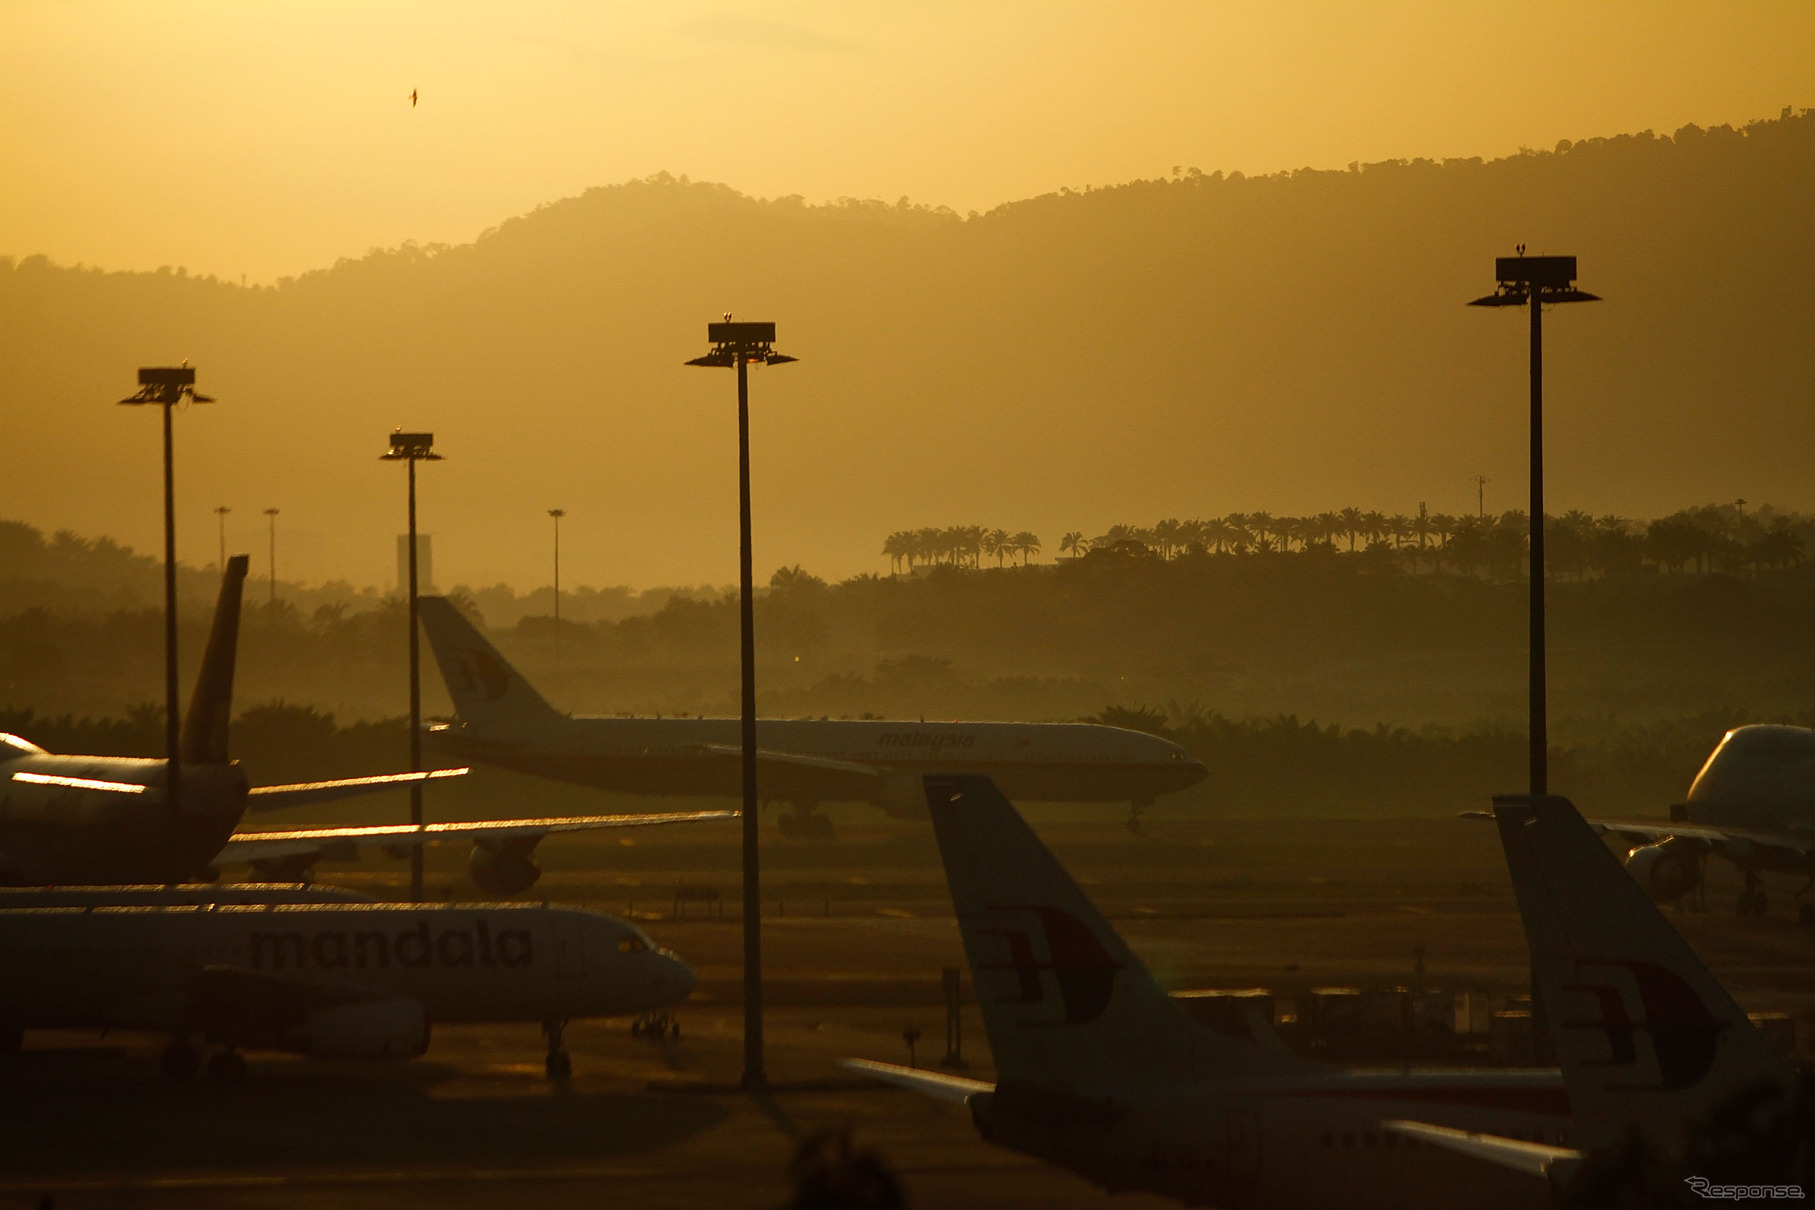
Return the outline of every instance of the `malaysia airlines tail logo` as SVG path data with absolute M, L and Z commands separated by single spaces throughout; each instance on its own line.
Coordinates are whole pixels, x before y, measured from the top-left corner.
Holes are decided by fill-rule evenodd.
M 503 696 L 509 684 L 510 672 L 487 652 L 477 649 L 462 649 L 456 653 L 456 660 L 463 683 L 463 688 L 469 691 L 482 690 L 487 702 L 495 702 Z
M 1015 991 L 995 997 L 994 1003 L 1037 1005 L 1048 1003 L 1047 974 L 1051 975 L 1062 1015 L 1058 1019 L 1028 1020 L 1021 1024 L 1047 1026 L 1078 1026 L 1094 1021 L 1105 1011 L 1113 995 L 1115 974 L 1127 964 L 1116 962 L 1086 926 L 1065 911 L 1042 905 L 998 905 L 988 909 L 990 920 L 1003 919 L 1005 923 L 974 926 L 972 932 L 977 937 L 1000 937 L 1007 950 L 1007 961 L 976 963 L 976 973 L 1007 971 L 1015 976 Z M 1005 922 L 1015 916 L 1032 917 L 1031 928 Z M 1034 934 L 1038 931 L 1046 956 L 1042 960 Z
M 1575 963 L 1576 981 L 1562 986 L 1564 993 L 1573 993 L 1596 1006 L 1597 1017 L 1568 1017 L 1559 1022 L 1560 1029 L 1598 1032 L 1606 1038 L 1609 1055 L 1604 1059 L 1584 1060 L 1584 1066 L 1599 1068 L 1639 1068 L 1641 1056 L 1637 1036 L 1647 1035 L 1658 1072 L 1656 1082 L 1609 1085 L 1617 1091 L 1676 1090 L 1696 1085 L 1711 1069 L 1720 1035 L 1728 1026 L 1715 1017 L 1687 981 L 1669 969 L 1652 962 L 1585 959 Z M 1637 1016 L 1629 1008 L 1632 999 L 1636 999 Z M 1620 978 L 1616 972 L 1624 972 L 1630 979 Z

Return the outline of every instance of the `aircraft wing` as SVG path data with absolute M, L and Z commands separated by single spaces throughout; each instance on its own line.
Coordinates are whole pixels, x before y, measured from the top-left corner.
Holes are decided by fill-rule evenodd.
M 272 810 L 301 804 L 328 801 L 377 791 L 404 784 L 464 776 L 471 770 L 463 767 L 419 772 L 411 772 L 282 785 L 253 787 L 248 792 L 248 809 L 254 811 Z
M 963 1105 L 974 1095 L 993 1091 L 995 1086 L 991 1083 L 938 1073 L 923 1069 L 859 1059 L 840 1059 L 839 1066 L 848 1071 L 949 1103 Z
M 1717 851 L 1724 845 L 1749 845 L 1758 849 L 1777 849 L 1802 856 L 1815 855 L 1815 833 L 1793 833 L 1787 831 L 1751 831 L 1742 827 L 1706 827 L 1700 824 L 1655 824 L 1633 820 L 1588 820 L 1588 825 L 1598 834 L 1613 833 L 1629 840 L 1662 840 L 1668 836 L 1683 836 L 1689 840 L 1700 840 Z
M 235 832 L 212 863 L 216 867 L 253 862 L 281 861 L 314 856 L 334 860 L 352 860 L 361 844 L 403 849 L 447 841 L 534 841 L 552 833 L 736 818 L 737 811 L 709 811 L 562 817 L 407 825 L 354 826 Z
M 1479 1159 L 1535 1177 L 1566 1177 L 1566 1168 L 1571 1168 L 1581 1160 L 1583 1154 L 1576 1149 L 1546 1145 L 1489 1134 L 1482 1134 L 1407 1120 L 1388 1120 L 1380 1123 L 1384 1129 L 1418 1141 Z

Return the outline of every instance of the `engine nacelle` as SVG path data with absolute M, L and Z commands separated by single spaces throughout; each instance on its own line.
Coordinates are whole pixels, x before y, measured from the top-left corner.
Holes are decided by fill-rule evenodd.
M 1692 892 L 1701 884 L 1704 848 L 1696 842 L 1671 836 L 1663 841 L 1631 849 L 1626 860 L 1626 870 L 1655 901 L 1667 903 L 1677 901 Z
M 519 894 L 534 885 L 542 872 L 534 857 L 534 850 L 541 837 L 537 836 L 525 839 L 481 840 L 477 842 L 469 858 L 469 873 L 476 886 L 491 894 L 507 896 Z
M 407 998 L 327 1007 L 310 1013 L 301 1027 L 296 1049 L 312 1058 L 376 1061 L 409 1059 L 423 1054 L 428 1046 L 430 1029 L 423 1004 Z

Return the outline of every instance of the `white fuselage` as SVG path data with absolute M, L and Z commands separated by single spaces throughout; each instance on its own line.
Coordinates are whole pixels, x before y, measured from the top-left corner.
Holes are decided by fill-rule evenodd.
M 625 922 L 588 910 L 520 905 L 269 904 L 0 910 L 0 1023 L 19 1028 L 135 1028 L 182 1032 L 191 1022 L 200 972 L 225 968 L 288 986 L 350 992 L 366 998 L 418 1001 L 431 1022 L 549 1021 L 640 1012 L 682 1001 L 695 983 L 691 969 Z
M 985 772 L 1016 798 L 1039 801 L 1144 802 L 1202 781 L 1208 771 L 1179 746 L 1154 735 L 1103 725 L 807 719 L 758 721 L 759 785 L 764 799 L 799 803 L 866 802 L 899 812 L 924 813 L 921 777 L 929 773 Z M 740 722 L 735 718 L 676 719 L 581 717 L 518 723 L 457 723 L 432 730 L 428 739 L 454 759 L 488 764 L 633 794 L 735 796 L 740 790 Z

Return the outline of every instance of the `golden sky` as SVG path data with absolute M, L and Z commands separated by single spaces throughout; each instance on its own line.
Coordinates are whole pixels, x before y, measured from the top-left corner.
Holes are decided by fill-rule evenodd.
M 0 253 L 139 270 L 164 264 L 264 282 L 406 240 L 464 242 L 503 219 L 585 188 L 667 170 L 765 196 L 910 198 L 966 211 L 1057 189 L 1163 175 L 1176 165 L 1252 173 L 1398 157 L 1493 156 L 1590 136 L 1744 121 L 1815 103 L 1815 4 L 1587 0 L 1087 3 L 1024 0 L 898 3 L 484 3 L 300 0 L 3 0 L 0 21 L 8 68 L 0 76 Z

